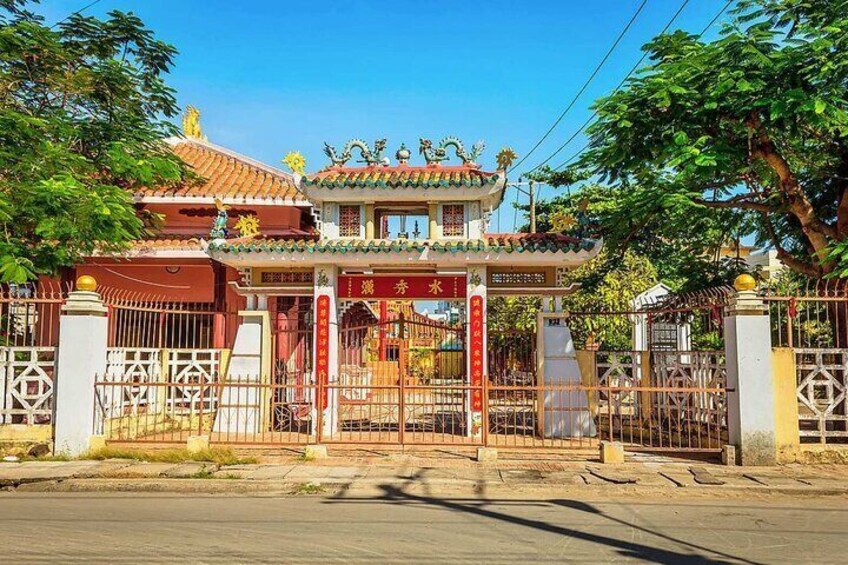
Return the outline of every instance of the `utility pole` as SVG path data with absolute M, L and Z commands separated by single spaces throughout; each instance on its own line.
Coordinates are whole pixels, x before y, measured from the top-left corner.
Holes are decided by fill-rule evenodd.
M 530 180 L 529 185 L 529 200 L 530 228 L 530 233 L 536 233 L 536 221 L 535 198 L 535 181 Z
M 522 182 L 520 178 L 518 183 L 510 183 L 509 186 L 515 187 L 518 193 L 529 195 L 529 212 L 530 226 L 529 233 L 536 233 L 537 228 L 536 221 L 536 200 L 535 187 L 536 181 Z M 521 189 L 523 186 L 527 186 L 528 190 Z

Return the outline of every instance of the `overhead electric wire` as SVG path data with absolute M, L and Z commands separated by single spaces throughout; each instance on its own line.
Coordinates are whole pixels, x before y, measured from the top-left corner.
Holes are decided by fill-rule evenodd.
M 588 127 L 597 115 L 596 110 L 571 136 L 550 155 L 527 173 L 531 173 L 540 168 L 549 162 L 574 140 L 587 127 Z M 636 70 L 639 68 L 647 57 L 648 53 L 644 52 L 640 58 L 625 76 L 613 90 L 611 94 L 613 94 L 619 90 Z M 690 0 L 684 0 L 680 6 L 671 18 L 666 24 L 659 35 L 666 33 L 687 6 Z M 556 169 L 560 168 L 564 165 L 558 165 Z
M 529 171 L 531 173 L 544 165 L 572 142 L 594 119 L 598 115 L 596 110 L 583 125 L 550 156 L 545 160 Z M 700 39 L 718 20 L 725 12 L 735 0 L 728 0 L 720 10 L 697 36 Z M 615 94 L 641 65 L 647 57 L 647 53 L 644 53 L 619 84 L 615 88 L 610 95 Z M 685 8 L 690 0 L 685 0 L 660 33 L 661 35 L 667 32 Z M 588 142 L 583 148 L 571 157 L 562 163 L 553 168 L 558 171 L 574 160 L 588 148 Z
M 699 39 L 711 28 L 724 13 L 730 6 L 735 0 L 729 0 L 710 22 L 701 32 L 698 36 Z
M 605 64 L 647 4 L 648 0 L 642 0 L 641 4 L 620 33 L 601 61 L 595 68 L 588 78 L 566 107 L 546 132 L 536 143 L 527 154 L 522 157 L 518 162 L 510 168 L 508 172 L 511 172 L 521 165 L 524 161 L 532 155 L 554 130 L 573 107 L 586 90 Z
M 51 26 L 51 29 L 55 27 L 74 16 L 80 14 L 89 8 L 90 8 L 99 3 L 102 0 L 93 0 L 93 1 L 74 12 L 70 14 L 64 18 L 58 21 Z

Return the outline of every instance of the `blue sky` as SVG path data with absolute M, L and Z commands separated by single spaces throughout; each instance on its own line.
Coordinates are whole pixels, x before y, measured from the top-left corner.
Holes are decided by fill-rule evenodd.
M 101 16 L 113 9 L 134 12 L 164 40 L 174 44 L 180 52 L 169 82 L 177 91 L 180 105 L 193 104 L 201 110 L 204 132 L 212 141 L 276 166 L 289 150 L 300 150 L 307 158 L 308 170 L 318 170 L 327 163 L 322 151 L 324 140 L 341 147 L 349 138 L 387 138 L 391 157 L 402 140 L 417 153 L 418 138 L 457 135 L 469 145 L 482 138 L 489 147 L 481 163 L 490 168 L 499 147 L 512 146 L 522 157 L 549 127 L 594 68 L 639 5 L 641 0 L 484 1 L 341 1 L 103 0 L 85 13 Z M 594 82 L 548 140 L 525 162 L 528 170 L 547 157 L 587 119 L 591 101 L 613 89 L 641 55 L 639 47 L 662 29 L 683 0 L 651 0 Z M 698 33 L 724 4 L 724 0 L 691 0 L 675 26 Z M 44 0 L 38 10 L 52 23 L 85 6 L 91 0 Z M 500 229 L 506 231 L 513 227 L 512 191 L 502 209 Z M 584 145 L 579 137 L 551 163 L 558 163 Z

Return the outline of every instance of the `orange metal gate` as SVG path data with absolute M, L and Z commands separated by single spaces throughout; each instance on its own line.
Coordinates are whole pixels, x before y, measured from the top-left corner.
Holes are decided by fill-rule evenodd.
M 465 327 L 445 325 L 413 312 L 409 318 L 402 313 L 392 320 L 341 327 L 339 335 L 339 382 L 327 386 L 338 394 L 339 413 L 336 431 L 322 440 L 329 442 L 420 444 L 458 444 L 475 442 L 468 434 L 468 405 L 471 391 L 466 379 L 465 340 Z

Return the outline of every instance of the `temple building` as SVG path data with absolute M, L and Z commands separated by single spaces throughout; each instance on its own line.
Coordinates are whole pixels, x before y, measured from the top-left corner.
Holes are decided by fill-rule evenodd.
M 399 411 L 417 425 L 468 438 L 480 433 L 484 380 L 492 376 L 536 374 L 546 382 L 579 382 L 580 376 L 560 298 L 574 290 L 564 275 L 599 254 L 601 241 L 553 233 L 489 233 L 490 218 L 503 201 L 512 151 L 500 151 L 496 170 L 486 171 L 477 162 L 485 146 L 480 141 L 468 150 L 458 138 L 418 141 L 422 163 L 412 163 L 412 152 L 402 143 L 391 160 L 385 155 L 387 140 L 352 140 L 339 150 L 325 143 L 329 164 L 317 173 L 305 174 L 302 158 L 286 161 L 294 172 L 287 173 L 208 142 L 200 131 L 197 111 L 188 112 L 184 136 L 166 141 L 199 178 L 176 188 L 148 187 L 133 194 L 140 216 L 162 218 L 161 227 L 121 256 L 94 256 L 77 266 L 72 276 L 92 275 L 104 293 L 143 298 L 127 307 L 119 301 L 110 303 L 110 347 L 207 348 L 227 352 L 216 379 L 223 383 L 213 432 L 262 434 L 273 430 L 293 433 L 318 426 L 325 438 L 342 432 L 398 426 Z M 550 318 L 540 317 L 538 334 L 524 359 L 489 351 L 488 302 L 492 297 L 538 296 Z M 545 435 L 594 435 L 577 410 L 545 421 Z M 362 166 L 349 164 L 357 152 Z
M 140 301 L 165 302 L 195 311 L 236 312 L 244 308 L 245 300 L 229 283 L 240 279 L 237 269 L 211 259 L 202 246 L 203 239 L 209 237 L 209 228 L 220 206 L 226 206 L 233 226 L 245 217 L 261 224 L 263 232 L 268 237 L 307 241 L 318 238 L 311 205 L 300 190 L 293 175 L 207 141 L 196 123 L 184 124 L 184 129 L 198 135 L 170 138 L 165 141 L 197 176 L 176 187 L 148 187 L 133 193 L 137 212 L 143 218 L 159 217 L 150 237 L 133 242 L 128 252 L 120 256 L 96 256 L 88 258 L 66 276 L 70 280 L 83 275 L 93 275 L 105 291 L 114 291 L 125 297 L 136 297 Z M 234 334 L 234 318 L 221 322 L 230 328 L 203 328 L 192 335 L 163 341 L 161 346 L 205 346 L 230 347 Z M 126 328 L 129 335 L 134 328 Z
M 232 289 L 246 301 L 228 375 L 250 386 L 281 372 L 298 385 L 319 382 L 327 385 L 321 403 L 327 433 L 347 427 L 341 420 L 362 421 L 354 408 L 362 390 L 378 395 L 380 387 L 410 386 L 449 378 L 467 390 L 464 425 L 473 434 L 483 408 L 482 383 L 488 374 L 487 333 L 487 300 L 494 296 L 544 296 L 547 310 L 557 311 L 561 296 L 574 290 L 564 283 L 566 272 L 593 258 L 600 250 L 600 242 L 558 234 L 489 234 L 489 219 L 503 200 L 508 163 L 504 155 L 499 156 L 499 170 L 486 172 L 475 162 L 483 146 L 479 144 L 469 151 L 456 138 L 445 138 L 437 147 L 427 139 L 419 141 L 423 164 L 410 164 L 411 152 L 403 145 L 396 151 L 394 165 L 383 154 L 386 140 L 378 140 L 372 148 L 362 140 L 352 140 L 339 152 L 328 144 L 324 150 L 332 163 L 316 174 L 295 175 L 297 186 L 311 205 L 319 238 L 283 236 L 261 228 L 248 235 L 231 236 L 229 210 L 222 207 L 205 250 L 214 261 L 240 273 L 240 280 L 231 282 Z M 458 303 L 462 319 L 453 324 L 440 324 L 410 316 L 387 316 L 387 303 Z M 298 340 L 286 337 L 287 347 L 263 345 L 258 337 L 281 332 L 268 312 L 291 312 L 287 335 L 297 332 Z M 427 362 L 413 363 L 407 333 L 412 337 L 426 334 L 430 353 L 417 356 Z M 461 369 L 457 370 L 455 354 L 447 364 L 430 352 L 464 351 Z M 249 421 L 243 401 L 230 420 Z M 580 378 L 575 360 L 567 371 L 557 367 L 558 374 Z M 348 166 L 354 150 L 359 152 L 365 166 Z M 306 350 L 314 355 L 311 367 L 299 362 Z M 259 354 L 263 348 L 274 347 L 275 359 Z M 569 331 L 559 322 L 544 333 Z M 420 218 L 410 238 L 409 218 Z M 459 163 L 447 165 L 450 150 Z

